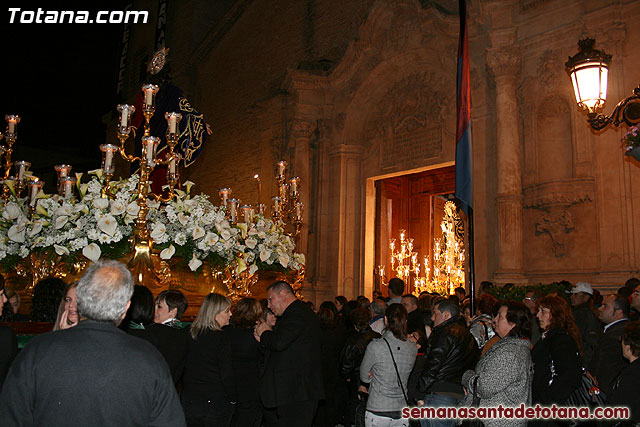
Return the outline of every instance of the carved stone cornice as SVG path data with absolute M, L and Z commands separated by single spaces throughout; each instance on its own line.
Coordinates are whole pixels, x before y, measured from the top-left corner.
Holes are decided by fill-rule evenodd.
M 554 206 L 566 207 L 593 201 L 595 192 L 594 183 L 593 178 L 585 178 L 581 179 L 575 179 L 558 181 L 542 184 L 524 189 L 524 208 L 547 209 Z
M 504 47 L 489 48 L 487 52 L 487 63 L 491 71 L 495 77 L 507 76 L 511 76 L 515 77 L 519 74 L 521 65 L 521 57 L 519 48 L 512 46 Z

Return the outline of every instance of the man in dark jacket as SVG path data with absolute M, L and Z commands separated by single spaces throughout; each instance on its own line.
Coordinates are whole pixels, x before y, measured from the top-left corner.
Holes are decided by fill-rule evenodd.
M 125 333 L 116 326 L 125 316 L 133 290 L 133 278 L 124 265 L 115 261 L 95 262 L 83 276 L 77 287 L 77 305 L 80 316 L 84 319 L 75 327 L 41 335 L 33 339 L 17 357 L 8 374 L 0 400 L 0 411 L 3 426 L 45 425 L 50 426 L 120 426 L 131 425 L 186 426 L 184 415 L 166 363 L 160 353 L 149 343 Z
M 600 388 L 606 393 L 610 392 L 614 380 L 620 372 L 628 363 L 623 356 L 620 342 L 624 329 L 625 324 L 628 322 L 629 304 L 628 300 L 615 294 L 612 294 L 604 297 L 603 302 L 598 311 L 599 318 L 605 324 L 604 333 L 599 340 L 591 362 L 589 366 L 589 371 L 597 378 Z
M 463 373 L 469 369 L 473 369 L 479 357 L 479 350 L 473 337 L 468 330 L 465 321 L 460 315 L 460 310 L 458 305 L 448 300 L 442 300 L 434 307 L 432 319 L 435 324 L 422 360 L 418 384 L 410 393 L 415 401 L 421 406 L 434 407 L 448 407 L 457 405 L 464 392 L 461 383 Z M 432 421 L 437 421 L 438 425 L 455 425 L 455 420 L 439 420 L 423 419 L 421 423 L 423 427 L 434 425 Z
M 590 365 L 592 357 L 599 339 L 602 334 L 602 329 L 599 321 L 595 314 L 591 309 L 591 299 L 593 294 L 593 290 L 590 284 L 586 282 L 577 282 L 571 291 L 567 291 L 570 295 L 570 299 L 575 321 L 578 327 L 580 333 L 582 346 L 582 359 L 583 365 L 587 367 Z
M 279 281 L 271 284 L 267 289 L 268 308 L 279 318 L 273 331 L 267 323 L 257 325 L 254 335 L 268 353 L 266 359 L 261 390 L 261 399 L 266 408 L 276 408 L 277 418 L 277 426 L 311 426 L 319 400 L 325 397 L 321 369 L 320 326 L 317 317 L 305 303 L 297 299 L 291 286 L 285 282 Z

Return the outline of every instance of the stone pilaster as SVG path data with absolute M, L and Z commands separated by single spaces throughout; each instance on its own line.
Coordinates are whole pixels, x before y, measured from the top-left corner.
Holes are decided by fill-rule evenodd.
M 301 119 L 295 119 L 292 124 L 292 131 L 294 146 L 294 160 L 291 171 L 292 173 L 291 177 L 296 176 L 300 178 L 301 182 L 300 201 L 304 204 L 303 217 L 303 225 L 297 241 L 297 245 L 298 251 L 308 255 L 308 239 L 310 211 L 311 175 L 310 174 L 310 140 L 312 135 L 315 130 L 315 124 L 309 120 Z
M 516 90 L 517 86 L 517 78 L 520 68 L 520 54 L 517 48 L 512 46 L 502 46 L 488 49 L 487 62 L 494 76 L 496 89 L 497 179 L 498 177 L 496 202 L 498 214 L 498 269 L 496 275 L 496 282 L 522 282 L 523 264 L 523 241 L 522 174 L 523 154 L 518 132 L 520 120 Z

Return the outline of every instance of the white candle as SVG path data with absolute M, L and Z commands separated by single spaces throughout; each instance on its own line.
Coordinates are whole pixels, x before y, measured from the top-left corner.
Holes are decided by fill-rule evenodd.
M 113 151 L 109 150 L 108 149 L 105 153 L 104 172 L 108 173 L 111 169 L 111 166 L 113 158 Z
M 299 178 L 297 177 L 290 179 L 290 192 L 292 197 L 297 197 L 297 194 Z
M 296 220 L 298 221 L 302 221 L 302 211 L 303 205 L 302 203 L 298 203 L 295 205 L 296 215 Z
M 278 175 L 280 176 L 284 176 L 285 170 L 287 164 L 286 161 L 281 161 L 277 163 L 278 171 Z
M 145 103 L 148 107 L 149 106 L 153 105 L 153 89 L 151 88 L 146 88 L 144 89 L 145 93 Z
M 18 168 L 18 181 L 22 181 L 24 177 L 25 164 L 20 164 Z
M 169 172 L 172 176 L 175 175 L 176 169 L 176 157 L 174 156 L 170 159 L 169 164 Z
M 272 198 L 273 202 L 274 213 L 276 213 L 276 215 L 279 211 L 279 204 L 281 199 L 277 196 Z
M 9 119 L 8 122 L 8 133 L 13 134 L 15 130 L 15 126 L 16 122 L 14 119 Z
M 31 193 L 30 206 L 35 206 L 37 200 L 37 196 L 41 187 L 42 184 L 36 179 L 31 184 Z
M 177 122 L 177 118 L 175 114 L 171 114 L 169 117 L 169 132 L 172 133 L 176 133 Z
M 64 189 L 64 198 L 67 199 L 72 197 L 73 189 L 73 184 L 72 180 L 68 179 L 63 181 Z
M 121 127 L 125 128 L 126 127 L 127 127 L 128 114 L 128 110 L 127 109 L 123 109 L 121 112 Z

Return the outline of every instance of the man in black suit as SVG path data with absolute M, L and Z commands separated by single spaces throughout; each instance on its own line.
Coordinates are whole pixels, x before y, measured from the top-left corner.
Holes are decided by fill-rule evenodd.
M 135 425 L 186 426 L 181 406 L 166 363 L 158 351 L 149 343 L 129 335 L 117 328 L 128 308 L 133 290 L 133 278 L 124 265 L 115 261 L 95 262 L 83 276 L 77 287 L 77 305 L 80 317 L 84 319 L 75 327 L 41 335 L 33 339 L 18 356 L 10 369 L 0 397 L 0 412 L 3 426 L 44 425 L 49 426 L 88 425 L 113 426 Z
M 600 387 L 606 394 L 610 391 L 613 385 L 614 380 L 622 369 L 629 363 L 624 359 L 620 342 L 624 329 L 625 324 L 628 322 L 629 304 L 628 300 L 615 294 L 612 294 L 604 297 L 602 305 L 598 308 L 598 316 L 605 325 L 603 334 L 600 338 L 596 347 L 588 370 L 595 376 L 598 381 Z
M 276 408 L 278 427 L 292 426 L 302 427 L 311 426 L 319 400 L 324 398 L 324 393 L 321 369 L 320 326 L 316 316 L 304 302 L 297 300 L 294 291 L 288 283 L 280 281 L 271 284 L 267 289 L 268 306 L 279 318 L 273 331 L 265 322 L 256 327 L 254 335 L 268 353 L 261 388 L 261 399 L 266 408 Z

